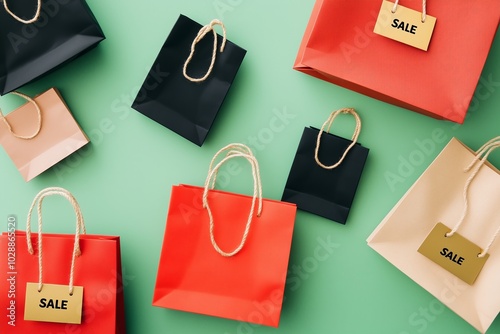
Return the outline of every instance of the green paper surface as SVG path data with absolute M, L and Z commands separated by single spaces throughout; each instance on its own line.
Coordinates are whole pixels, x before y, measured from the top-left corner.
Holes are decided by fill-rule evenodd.
M 28 183 L 24 181 L 4 150 L 0 150 L 0 231 L 7 231 L 7 216 L 16 215 L 19 229 L 24 230 L 27 212 L 33 198 L 41 189 L 51 186 L 64 187 L 73 193 L 81 206 L 89 234 L 120 235 L 125 286 L 127 332 L 132 334 L 179 333 L 185 334 L 318 333 L 364 334 L 477 333 L 473 328 L 367 246 L 365 240 L 451 138 L 455 136 L 475 150 L 500 132 L 500 35 L 495 39 L 472 105 L 464 126 L 437 120 L 384 103 L 292 70 L 293 65 L 314 1 L 214 0 L 172 1 L 88 0 L 89 4 L 107 37 L 96 49 L 22 89 L 24 93 L 34 95 L 54 86 L 58 88 L 79 124 L 90 138 L 91 144 Z M 172 184 L 203 185 L 211 158 L 218 149 L 233 141 L 250 144 L 260 163 L 264 197 L 279 200 L 304 126 L 321 126 L 331 111 L 348 106 L 357 108 L 364 124 L 359 141 L 371 151 L 346 226 L 303 212 L 298 212 L 291 253 L 287 288 L 279 329 L 267 328 L 246 323 L 152 307 L 151 303 Z M 249 51 L 204 145 L 200 148 L 130 108 L 135 97 L 160 48 L 181 12 L 202 24 L 216 17 L 226 23 L 228 39 Z M 44 202 L 44 231 L 56 233 L 74 233 L 74 215 L 64 199 L 52 198 Z M 220 174 L 219 189 L 252 194 L 250 170 L 242 163 L 238 175 Z M 336 119 L 333 132 L 344 137 L 352 136 L 354 119 L 345 116 Z M 4 96 L 0 101 L 5 111 L 18 100 Z M 488 333 L 500 333 L 500 319 L 496 319 Z M 493 153 L 489 161 L 500 168 L 500 156 Z

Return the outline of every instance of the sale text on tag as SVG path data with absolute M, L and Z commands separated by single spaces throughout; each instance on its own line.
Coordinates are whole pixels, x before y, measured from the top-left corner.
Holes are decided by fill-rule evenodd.
M 74 286 L 72 295 L 69 291 L 69 286 L 63 285 L 43 284 L 41 291 L 38 291 L 38 283 L 27 283 L 26 290 L 25 309 L 24 320 L 73 324 L 81 324 L 82 316 L 83 294 L 83 287 Z
M 418 252 L 422 254 L 434 262 L 450 272 L 465 282 L 471 285 L 475 282 L 485 263 L 489 256 L 487 253 L 484 257 L 479 257 L 482 251 L 482 249 L 473 243 L 457 233 L 455 233 L 451 236 L 446 236 L 451 230 L 442 223 L 438 223 L 429 234 L 418 250 Z
M 374 29 L 375 33 L 400 42 L 422 50 L 427 51 L 433 32 L 436 22 L 436 18 L 427 14 L 423 23 L 422 21 L 422 13 L 399 5 L 393 13 L 394 3 L 389 1 L 383 1 Z

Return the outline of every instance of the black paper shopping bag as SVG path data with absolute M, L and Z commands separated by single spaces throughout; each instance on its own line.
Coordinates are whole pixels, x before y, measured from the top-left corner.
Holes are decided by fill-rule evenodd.
M 12 91 L 47 73 L 64 63 L 82 54 L 98 44 L 105 37 L 98 23 L 84 0 L 4 0 L 4 6 L 0 8 L 0 91 L 2 95 Z
M 246 51 L 233 43 L 226 39 L 224 26 L 221 21 L 215 20 L 203 27 L 186 16 L 180 15 L 162 48 L 143 84 L 132 106 L 137 111 L 168 128 L 199 146 L 203 144 L 220 108 L 244 58 Z M 216 34 L 214 28 L 215 24 L 223 27 L 224 37 Z
M 282 198 L 283 201 L 295 203 L 299 209 L 330 219 L 339 223 L 345 224 L 362 174 L 369 150 L 356 142 L 361 126 L 360 118 L 353 109 L 341 109 L 332 113 L 323 126 L 321 130 L 311 127 L 305 128 L 294 160 L 288 178 Z M 333 121 L 341 113 L 350 113 L 354 115 L 357 121 L 357 127 L 352 139 L 350 140 L 325 132 L 325 128 L 329 131 Z

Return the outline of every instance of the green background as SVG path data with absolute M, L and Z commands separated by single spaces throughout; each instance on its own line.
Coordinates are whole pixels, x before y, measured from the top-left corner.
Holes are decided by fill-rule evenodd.
M 174 1 L 88 0 L 89 4 L 108 38 L 93 51 L 23 89 L 26 94 L 37 94 L 53 86 L 59 88 L 75 117 L 92 141 L 90 145 L 28 183 L 24 181 L 4 151 L 0 149 L 0 208 L 1 230 L 6 231 L 8 214 L 17 214 L 20 229 L 24 230 L 27 211 L 34 196 L 46 186 L 60 186 L 71 190 L 81 204 L 89 234 L 120 235 L 124 271 L 127 327 L 129 333 L 385 333 L 401 334 L 428 333 L 477 333 L 474 329 L 366 245 L 367 237 L 423 171 L 451 137 L 456 136 L 474 149 L 489 139 L 500 134 L 500 86 L 483 87 L 480 96 L 475 97 L 465 125 L 460 126 L 426 117 L 361 95 L 292 70 L 292 66 L 313 5 L 313 0 L 266 1 L 262 0 L 218 0 Z M 152 307 L 151 302 L 172 184 L 182 183 L 202 185 L 206 176 L 209 160 L 219 148 L 231 142 L 250 143 L 252 137 L 260 138 L 254 150 L 260 162 L 265 198 L 280 199 L 304 125 L 320 126 L 331 111 L 346 106 L 354 106 L 364 122 L 359 142 L 371 149 L 365 170 L 346 226 L 303 212 L 298 212 L 290 260 L 290 269 L 302 267 L 302 274 L 291 270 L 279 328 L 267 328 L 234 321 Z M 216 17 L 223 19 L 228 31 L 228 38 L 249 51 L 204 146 L 200 148 L 136 112 L 129 107 L 180 12 L 203 24 Z M 63 199 L 53 199 L 45 202 L 45 231 L 71 234 L 75 218 Z M 415 141 L 430 139 L 436 129 L 444 131 L 447 141 L 440 141 L 396 184 L 388 184 L 386 173 L 396 173 L 400 162 L 419 149 Z M 482 76 L 498 83 L 500 79 L 500 34 L 494 42 Z M 225 181 L 223 189 L 250 194 L 250 174 L 244 172 Z M 354 123 L 350 117 L 340 117 L 334 126 L 334 132 L 347 138 L 351 135 Z M 331 240 L 337 247 L 328 258 L 319 260 L 313 256 L 321 240 Z M 286 112 L 292 115 L 279 131 L 269 131 L 275 112 Z M 489 333 L 500 333 L 500 318 L 490 328 Z M 500 167 L 500 155 L 490 157 L 493 163 Z M 2 106 L 10 104 L 15 98 L 3 97 Z

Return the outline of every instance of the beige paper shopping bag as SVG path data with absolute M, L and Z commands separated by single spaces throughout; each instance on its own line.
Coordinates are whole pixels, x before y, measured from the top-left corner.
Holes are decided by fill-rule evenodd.
M 395 266 L 482 333 L 486 332 L 500 310 L 500 242 L 494 242 L 500 230 L 500 211 L 498 207 L 500 196 L 500 178 L 499 171 L 486 161 L 489 154 L 500 145 L 500 136 L 486 144 L 475 153 L 454 137 L 449 143 L 367 239 L 369 245 Z M 473 283 L 469 284 L 451 272 L 420 253 L 419 249 L 430 234 L 440 222 L 458 235 L 445 235 L 451 238 L 462 237 L 478 247 L 477 256 L 482 257 L 489 254 Z M 446 257 L 451 250 L 444 250 L 442 246 L 441 250 L 446 260 L 455 261 L 454 265 L 459 266 L 467 262 L 470 258 L 460 259 L 463 254 L 454 254 Z
M 89 142 L 87 137 L 76 122 L 56 88 L 52 88 L 32 99 L 25 95 L 15 92 L 13 93 L 28 100 L 28 102 L 5 116 L 0 113 L 0 142 L 26 181 L 29 181 L 71 154 Z

